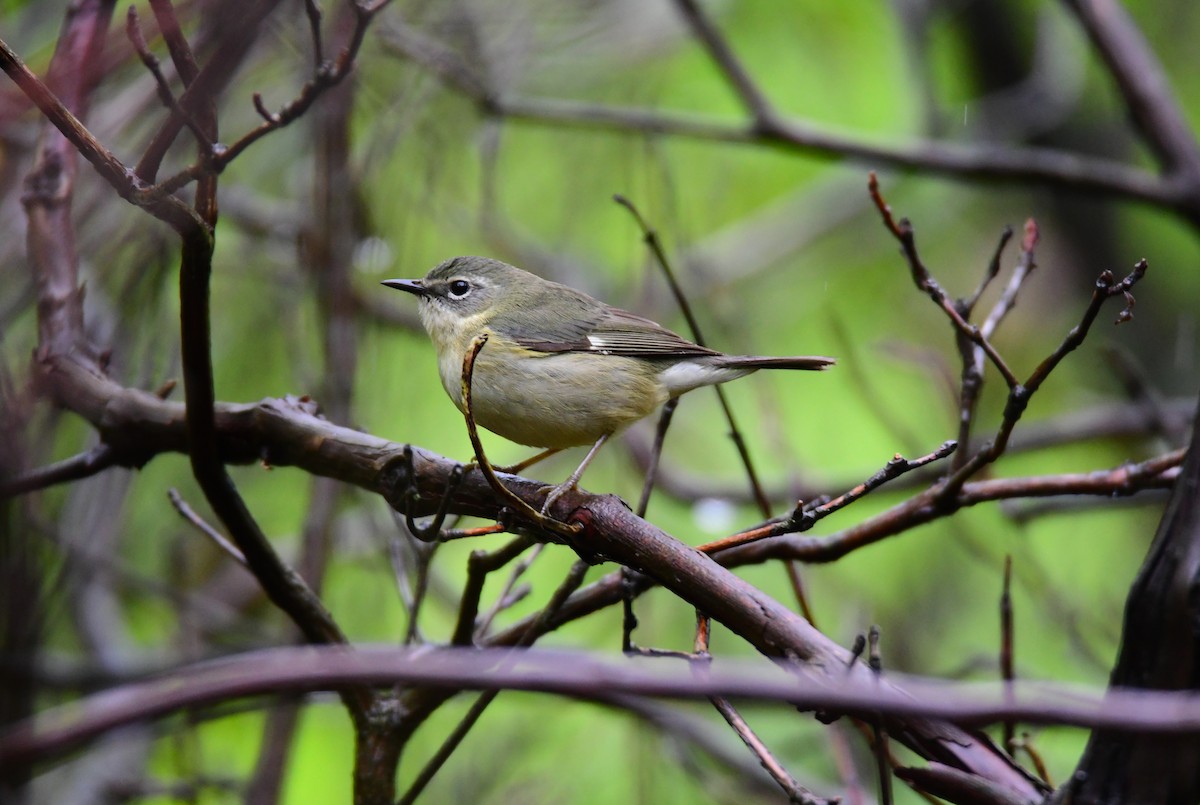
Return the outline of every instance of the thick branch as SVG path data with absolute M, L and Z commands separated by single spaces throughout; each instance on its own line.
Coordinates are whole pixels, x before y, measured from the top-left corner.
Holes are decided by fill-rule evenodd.
M 952 683 L 930 678 L 895 676 L 906 692 L 864 676 L 852 675 L 827 680 L 812 676 L 809 668 L 789 662 L 776 669 L 741 659 L 692 666 L 685 674 L 674 663 L 618 661 L 581 652 L 531 650 L 516 654 L 507 650 L 444 648 L 366 647 L 354 652 L 332 649 L 282 647 L 255 651 L 175 669 L 154 679 L 126 683 L 16 726 L 0 736 L 0 771 L 52 758 L 109 730 L 191 708 L 202 707 L 250 696 L 337 689 L 362 685 L 416 685 L 440 688 L 487 690 L 517 689 L 612 702 L 629 695 L 687 699 L 721 696 L 767 702 L 787 702 L 799 708 L 916 720 L 928 717 L 977 726 L 1008 718 L 1034 723 L 1109 728 L 1128 734 L 1180 735 L 1200 730 L 1200 700 L 1193 694 L 1129 690 L 1097 691 L 1026 682 L 1007 687 Z
M 1108 68 L 1123 96 L 1130 114 L 1140 133 L 1154 151 L 1166 172 L 1179 174 L 1190 190 L 1189 209 L 1194 221 L 1200 216 L 1200 155 L 1195 136 L 1169 86 L 1165 72 L 1125 8 L 1114 0 L 1066 0 L 1066 5 L 1074 11 Z
M 1200 412 L 1198 408 L 1189 452 L 1144 563 L 1131 588 L 1126 606 L 1121 647 L 1109 681 L 1114 689 L 1129 687 L 1195 692 L 1200 686 L 1200 581 Z M 1061 802 L 1094 803 L 1155 802 L 1200 802 L 1200 738 L 1195 734 L 1169 743 L 1147 736 L 1133 736 L 1107 730 L 1095 731 L 1070 783 L 1059 794 Z

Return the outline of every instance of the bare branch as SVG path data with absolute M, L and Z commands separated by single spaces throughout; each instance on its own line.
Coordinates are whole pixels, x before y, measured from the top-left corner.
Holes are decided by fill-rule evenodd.
M 58 484 L 90 477 L 117 464 L 117 452 L 108 445 L 99 444 L 88 451 L 18 476 L 0 480 L 0 500 L 42 489 Z
M 191 114 L 180 106 L 165 77 L 162 72 L 159 61 L 150 50 L 140 28 L 136 7 L 131 5 L 128 9 L 126 27 L 127 37 L 144 65 L 155 80 L 158 95 L 164 106 L 177 115 L 194 135 L 201 147 L 210 151 L 213 144 L 212 139 Z
M 698 549 L 710 555 L 785 533 L 800 533 L 810 529 L 823 518 L 843 508 L 895 478 L 955 453 L 957 442 L 948 441 L 927 455 L 909 461 L 897 454 L 882 468 L 868 479 L 847 492 L 832 500 L 809 506 L 800 501 L 789 519 L 705 544 Z
M 1170 177 L 1164 179 L 1146 171 L 1109 160 L 1045 148 L 976 146 L 940 141 L 919 141 L 905 145 L 885 145 L 826 130 L 810 123 L 778 116 L 766 132 L 754 125 L 683 113 L 538 97 L 503 97 L 496 94 L 451 50 L 403 26 L 392 25 L 385 42 L 400 55 L 427 68 L 450 87 L 472 99 L 485 114 L 554 126 L 644 135 L 663 134 L 727 143 L 739 143 L 851 160 L 871 167 L 888 166 L 972 179 L 1053 185 L 1076 192 L 1104 194 L 1146 201 L 1169 209 L 1186 209 L 1192 200 L 1187 184 Z
M 198 77 L 199 69 L 190 46 L 183 34 L 170 0 L 149 0 L 149 4 L 177 71 L 185 87 L 189 86 Z
M 696 36 L 708 51 L 752 118 L 755 126 L 761 130 L 770 130 L 775 114 L 769 101 L 738 59 L 720 31 L 695 0 L 675 0 L 675 5 Z
M 1011 389 L 1019 383 L 1016 376 L 979 328 L 966 321 L 955 305 L 926 267 L 918 255 L 915 242 L 915 232 L 910 220 L 902 218 L 898 223 L 893 219 L 890 208 L 880 192 L 875 172 L 869 174 L 869 192 L 887 228 L 901 245 L 909 265 L 913 280 L 917 287 L 942 309 L 958 333 L 981 348 L 1001 374 Z
M 168 498 L 172 505 L 182 517 L 202 534 L 207 537 L 223 551 L 241 565 L 246 566 L 246 561 L 242 552 L 222 534 L 200 517 L 182 497 L 176 489 L 170 488 L 167 493 Z
M 458 689 L 540 691 L 603 701 L 616 694 L 690 699 L 714 696 L 789 703 L 800 708 L 852 714 L 876 713 L 914 720 L 928 718 L 978 725 L 1011 718 L 1034 723 L 1096 727 L 1118 731 L 1179 735 L 1200 731 L 1200 697 L 1190 692 L 1123 689 L 1100 691 L 1027 682 L 1017 683 L 1007 695 L 1001 688 L 892 674 L 887 678 L 903 685 L 904 692 L 873 680 L 848 677 L 818 681 L 801 665 L 783 663 L 777 670 L 756 661 L 728 660 L 687 675 L 661 663 L 616 662 L 579 652 L 536 650 L 524 651 L 440 648 L 366 647 L 351 653 L 332 647 L 283 648 L 255 651 L 186 666 L 147 681 L 135 681 L 67 705 L 10 729 L 0 739 L 0 769 L 50 759 L 115 727 L 244 696 L 338 689 L 346 686 L 399 684 Z
M 1194 189 L 1200 180 L 1200 154 L 1195 135 L 1172 92 L 1164 71 L 1125 8 L 1113 0 L 1066 0 L 1065 4 L 1074 12 L 1100 54 L 1123 96 L 1130 114 L 1140 133 L 1157 155 L 1166 173 L 1178 173 Z M 1196 215 L 1195 198 L 1190 206 L 1194 221 Z
M 805 805 L 833 805 L 840 800 L 817 796 L 799 783 L 774 756 L 742 716 L 725 697 L 713 696 L 710 700 L 721 715 L 747 747 L 759 761 L 760 765 L 767 771 L 788 797 L 789 802 Z
M 416 800 L 428 784 L 460 744 L 498 694 L 500 689 L 494 688 L 484 692 L 439 748 L 418 775 L 408 790 L 398 801 L 401 805 L 408 805 Z M 534 624 L 520 642 L 521 647 L 530 646 L 544 631 L 544 625 L 552 619 L 568 598 L 581 584 L 588 565 L 583 562 L 576 562 L 565 579 L 539 614 Z M 516 659 L 515 655 L 511 660 L 501 660 L 498 670 Z
M 937 502 L 944 486 L 938 485 L 884 512 L 843 531 L 820 538 L 786 538 L 733 549 L 718 556 L 723 565 L 732 567 L 750 562 L 759 563 L 772 558 L 783 558 L 811 562 L 829 562 L 865 545 L 949 515 L 962 508 L 1001 499 L 1071 495 L 1097 495 L 1105 497 L 1131 495 L 1143 490 L 1169 488 L 1176 478 L 1185 451 L 1177 450 L 1143 463 L 1092 472 L 977 481 L 964 483 L 952 499 Z M 758 539 L 789 533 L 790 521 L 783 521 L 729 538 L 733 539 L 754 533 Z M 778 533 L 757 534 L 769 529 Z

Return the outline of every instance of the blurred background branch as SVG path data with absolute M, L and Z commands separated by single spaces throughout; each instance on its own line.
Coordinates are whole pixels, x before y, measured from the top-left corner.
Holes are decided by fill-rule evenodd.
M 880 623 L 887 669 L 995 680 L 1001 640 L 1019 677 L 1160 688 L 1194 688 L 1193 579 L 1198 466 L 1188 440 L 1197 394 L 1195 242 L 1200 219 L 1200 166 L 1191 122 L 1200 94 L 1185 66 L 1200 20 L 1170 0 L 1068 2 L 1035 10 L 990 0 L 961 3 L 560 3 L 303 3 L 153 0 L 110 27 L 111 2 L 8 4 L 0 64 L 13 80 L 0 97 L 0 319 L 0 588 L 4 589 L 2 756 L 55 704 L 138 691 L 131 676 L 152 667 L 168 682 L 199 660 L 308 640 L 490 647 L 586 645 L 613 654 L 630 636 L 666 655 L 692 651 L 695 609 L 715 619 L 711 652 L 720 661 L 749 651 L 792 660 L 826 680 L 869 673 L 843 646 Z M 745 712 L 753 755 L 712 711 L 649 702 L 621 688 L 625 663 L 559 688 L 537 688 L 519 666 L 481 654 L 469 678 L 346 677 L 340 705 L 276 680 L 246 706 L 220 691 L 217 708 L 149 723 L 133 714 L 67 759 L 36 753 L 4 767 L 2 797 L 35 801 L 222 797 L 263 802 L 349 800 L 392 802 L 398 789 L 436 799 L 720 801 L 787 796 L 869 802 L 863 781 L 893 773 L 916 791 L 881 789 L 881 800 L 1037 801 L 1048 789 L 980 733 L 930 718 L 979 718 L 922 700 L 880 722 L 881 700 L 812 702 L 822 720 L 853 713 L 916 753 L 890 758 L 872 728 L 861 743 L 784 705 Z M 646 466 L 658 464 L 649 522 L 606 495 L 570 494 L 554 510 L 585 527 L 569 548 L 510 512 L 476 472 L 454 475 L 470 452 L 459 415 L 445 401 L 413 311 L 375 292 L 382 276 L 415 276 L 450 254 L 492 253 L 682 329 L 682 318 L 612 193 L 627 195 L 653 226 L 712 345 L 731 352 L 838 354 L 839 370 L 818 382 L 765 378 L 728 391 L 773 516 L 756 512 L 714 400 L 696 394 L 679 408 L 657 456 L 649 423 L 589 472 L 589 488 L 636 499 Z M 1111 710 L 1103 723 L 1042 704 L 991 710 L 988 717 L 1105 728 L 1039 732 L 1012 743 L 1042 779 L 1093 781 L 1058 789 L 1060 801 L 1195 800 L 1195 742 L 1134 735 L 1144 712 Z M 1099 305 L 1111 294 L 1131 313 L 1130 285 L 1106 274 L 1148 258 L 1134 322 L 1113 333 Z M 570 455 L 503 482 L 533 508 L 578 459 Z M 454 690 L 490 685 L 556 691 L 554 696 L 505 692 L 465 715 Z M 888 469 L 957 437 L 957 452 L 900 475 Z M 1018 250 L 995 239 L 1011 221 L 1031 220 Z M 997 641 L 994 611 L 1003 586 L 1013 623 Z M 165 500 L 174 488 L 196 507 L 185 522 Z M 489 457 L 508 462 L 524 455 L 484 436 Z M 1191 729 L 1155 704 L 1163 730 Z M 803 594 L 807 621 L 778 602 Z M 865 168 L 881 171 L 872 209 Z M 771 764 L 776 784 L 744 765 Z M 168 399 L 181 376 L 188 405 Z M 625 567 L 588 570 L 576 557 Z M 565 704 L 557 694 L 617 705 Z

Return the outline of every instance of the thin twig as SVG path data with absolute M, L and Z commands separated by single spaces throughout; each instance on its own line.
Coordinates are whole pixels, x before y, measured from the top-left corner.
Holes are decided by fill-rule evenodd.
M 524 596 L 512 594 L 517 583 L 544 551 L 545 543 L 535 544 L 529 554 L 518 561 L 497 595 L 493 604 L 479 621 L 475 631 L 479 635 L 487 634 L 496 616 L 506 608 L 511 606 Z
M 465 539 L 474 538 L 491 535 L 499 533 L 504 533 L 507 529 L 505 525 L 501 523 L 494 523 L 494 524 L 469 528 L 457 529 L 443 529 L 441 533 L 441 541 L 446 542 L 459 539 Z
M 483 692 L 472 705 L 470 709 L 422 769 L 410 787 L 398 800 L 397 805 L 411 805 L 457 748 L 500 691 L 496 689 Z M 534 622 L 526 632 L 517 648 L 527 648 L 544 630 L 546 625 L 557 613 L 569 597 L 581 585 L 589 564 L 578 560 L 572 566 L 567 576 L 551 597 Z
M 983 467 L 996 461 L 1004 452 L 1014 429 L 1024 413 L 1032 397 L 1063 359 L 1081 345 L 1104 304 L 1110 297 L 1120 295 L 1125 298 L 1126 305 L 1118 315 L 1115 323 L 1120 324 L 1133 319 L 1132 308 L 1135 302 L 1130 290 L 1145 274 L 1149 264 L 1142 258 L 1125 278 L 1117 283 L 1111 271 L 1104 270 L 1097 279 L 1092 296 L 1079 324 L 1072 328 L 1054 352 L 1041 363 L 1024 383 L 1011 386 L 1001 422 L 993 439 L 953 473 L 938 488 L 937 495 L 940 500 L 947 500 L 954 496 L 963 483 Z
M 309 23 L 310 33 L 313 45 L 313 67 L 315 72 L 319 72 L 326 68 L 322 40 L 321 22 L 322 18 L 322 12 L 316 0 L 304 0 L 304 9 Z
M 991 258 L 978 286 L 970 296 L 960 300 L 957 306 L 964 317 L 969 319 L 971 313 L 981 297 L 991 283 L 999 275 L 1003 253 L 1013 234 L 1012 226 L 1005 226 L 994 250 Z
M 836 801 L 819 797 L 799 783 L 777 759 L 744 718 L 726 697 L 712 696 L 709 701 L 759 762 L 761 766 L 787 795 L 789 802 L 805 805 L 831 805 Z M 711 633 L 711 619 L 697 611 L 696 616 L 697 626 L 691 655 L 685 655 L 693 674 L 702 671 L 707 671 L 711 663 L 709 648 Z
M 721 32 L 708 17 L 696 0 L 675 0 L 675 5 L 696 36 L 716 63 L 722 74 L 731 85 L 754 122 L 761 129 L 768 130 L 775 116 L 771 104 L 737 57 Z
M 0 500 L 5 500 L 12 497 L 52 486 L 93 476 L 117 464 L 118 454 L 111 446 L 101 443 L 86 451 L 69 458 L 28 472 L 21 475 L 0 481 Z
M 199 74 L 199 68 L 190 45 L 184 36 L 170 0 L 149 0 L 149 4 L 177 71 L 185 87 L 189 87 Z
M 158 183 L 153 189 L 154 194 L 170 195 L 208 173 L 218 173 L 260 139 L 278 129 L 283 128 L 305 114 L 312 105 L 323 93 L 340 83 L 352 71 L 367 29 L 372 19 L 390 0 L 369 4 L 353 3 L 357 21 L 348 43 L 333 63 L 321 63 L 295 97 L 274 113 L 267 112 L 260 96 L 255 101 L 255 108 L 263 118 L 263 122 L 214 154 L 211 159 L 193 165 Z M 180 101 L 180 105 L 189 109 L 188 98 L 192 91 L 190 86 Z
M 460 603 L 457 624 L 454 630 L 451 644 L 469 646 L 474 644 L 474 636 L 477 631 L 477 614 L 484 583 L 488 574 L 497 570 L 515 559 L 533 544 L 532 540 L 525 536 L 518 536 L 502 547 L 492 552 L 474 551 L 469 556 L 467 566 L 467 579 L 464 585 Z
M 1039 778 L 1052 788 L 1055 787 L 1046 765 L 1041 755 L 1033 745 L 1031 735 L 1025 731 L 1016 745 L 1019 750 L 1024 751 L 1029 758 Z
M 668 258 L 655 229 L 650 226 L 633 203 L 624 196 L 618 194 L 613 197 L 616 202 L 631 212 L 642 231 L 644 241 L 651 250 L 667 281 L 671 291 L 686 319 L 693 339 L 699 345 L 706 346 L 702 333 L 685 295 L 675 276 Z M 770 517 L 771 508 L 749 454 L 749 451 L 721 385 L 713 386 L 729 428 L 729 435 L 734 444 L 747 475 L 753 496 L 763 517 Z
M 172 505 L 182 517 L 202 534 L 208 538 L 224 552 L 240 564 L 246 567 L 246 559 L 241 550 L 216 529 L 208 523 L 194 511 L 175 488 L 169 488 L 167 494 L 168 498 Z
M 1009 691 L 1014 680 L 1014 653 L 1013 616 L 1011 592 L 1012 556 L 1008 554 L 1005 558 L 1002 593 L 1000 599 L 1000 619 L 1001 633 L 1000 660 L 1001 678 Z M 1016 748 L 1015 741 L 1015 722 L 1006 719 L 1003 723 L 1003 745 L 1011 757 L 1015 757 Z
M 1187 450 L 1179 449 L 1141 463 L 1093 472 L 985 480 L 965 483 L 952 500 L 940 502 L 936 499 L 941 487 L 933 487 L 848 529 L 820 538 L 790 538 L 768 541 L 758 545 L 745 544 L 790 533 L 793 528 L 790 518 L 767 523 L 724 539 L 739 545 L 734 550 L 722 550 L 718 558 L 727 567 L 784 558 L 813 563 L 833 561 L 853 551 L 898 533 L 947 516 L 962 508 L 982 503 L 1014 498 L 1089 495 L 1111 498 L 1132 495 L 1147 489 L 1165 489 L 1173 485 Z
M 891 209 L 880 191 L 876 175 L 873 170 L 869 175 L 869 193 L 887 228 L 900 244 L 908 262 L 914 284 L 943 310 L 958 333 L 981 348 L 1001 374 L 1010 388 L 1018 385 L 1018 379 L 987 338 L 981 333 L 980 329 L 964 319 L 953 302 L 932 275 L 919 256 L 915 242 L 915 232 L 910 220 L 903 218 L 897 222 L 893 217 Z
M 800 612 L 806 620 L 815 625 L 816 621 L 808 599 L 802 577 L 799 571 L 798 562 L 788 561 L 783 563 Z
M 1113 296 L 1122 295 L 1127 303 L 1115 320 L 1116 324 L 1125 323 L 1133 318 L 1132 309 L 1134 302 L 1129 290 L 1145 276 L 1149 263 L 1144 259 L 1140 259 L 1129 274 L 1118 282 L 1114 282 L 1114 277 L 1111 271 L 1103 271 L 1097 278 L 1091 300 L 1079 324 L 1070 331 L 1055 352 L 1039 365 L 1024 385 L 1031 392 L 1036 391 L 1067 354 L 1081 345 L 1105 301 Z
M 789 802 L 804 805 L 831 805 L 839 801 L 817 795 L 799 783 L 779 761 L 732 704 L 725 697 L 710 697 L 710 701 L 718 712 L 756 758 L 760 764 L 787 796 Z
M 785 533 L 800 533 L 811 529 L 817 522 L 901 475 L 946 457 L 956 450 L 957 442 L 948 441 L 930 453 L 912 460 L 908 460 L 897 454 L 876 473 L 850 490 L 834 499 L 807 507 L 802 500 L 789 518 L 701 545 L 698 550 L 711 554 L 716 553 L 771 537 L 779 536 Z
M 483 449 L 472 411 L 472 382 L 475 360 L 489 339 L 487 333 L 482 333 L 474 338 L 464 355 L 461 385 L 463 412 L 469 436 L 479 468 L 493 491 L 517 513 L 540 529 L 568 537 L 578 533 L 583 527 L 579 524 L 569 524 L 560 522 L 542 514 L 509 490 L 497 476 Z
M 635 510 L 639 517 L 644 517 L 647 511 L 650 498 L 656 482 L 661 455 L 666 433 L 672 420 L 674 412 L 678 404 L 679 398 L 674 396 L 663 405 L 656 427 L 655 436 L 644 476 L 644 483 L 637 507 Z
M 880 192 L 876 175 L 872 172 L 869 179 L 869 192 L 886 227 L 902 245 L 915 285 L 943 309 L 954 325 L 958 335 L 971 341 L 983 351 L 1004 377 L 1009 389 L 1002 421 L 993 439 L 967 460 L 956 463 L 954 472 L 934 489 L 934 501 L 941 505 L 949 505 L 963 484 L 983 467 L 997 460 L 1005 451 L 1013 430 L 1024 412 L 1032 396 L 1062 359 L 1081 344 L 1104 303 L 1110 296 L 1123 295 L 1127 304 L 1117 317 L 1118 324 L 1131 320 L 1135 301 L 1130 290 L 1145 274 L 1148 262 L 1141 260 L 1127 277 L 1117 283 L 1110 271 L 1104 271 L 1097 280 L 1091 301 L 1079 325 L 1072 329 L 1056 350 L 1038 366 L 1025 383 L 1020 382 L 991 344 L 984 332 L 964 319 L 926 268 L 917 253 L 913 228 L 908 219 L 894 220 L 890 207 Z M 1027 225 L 1023 245 L 1026 268 L 1020 279 L 1034 267 L 1033 251 L 1038 237 L 1036 225 L 1032 221 Z M 998 323 L 1012 304 L 1018 285 L 1012 287 L 1012 294 L 1001 299 L 989 320 Z M 963 408 L 964 425 L 970 426 L 971 411 Z M 968 352 L 959 344 L 965 361 L 971 360 Z M 964 370 L 964 378 L 970 379 L 973 375 L 969 367 Z
M 161 69 L 160 63 L 156 56 L 151 52 L 141 31 L 136 7 L 131 5 L 128 10 L 126 24 L 127 37 L 144 65 L 154 78 L 159 98 L 165 106 L 175 114 L 194 135 L 199 145 L 210 152 L 214 143 L 206 132 L 193 117 L 191 113 L 181 107 Z
M 1005 289 L 979 328 L 984 336 L 990 338 L 1010 311 L 1014 308 L 1019 291 L 1037 266 L 1035 252 L 1040 236 L 1039 228 L 1035 219 L 1029 217 L 1024 226 L 1019 259 L 1014 273 Z
M 982 348 L 972 344 L 960 334 L 957 341 L 962 362 L 960 402 L 960 418 L 958 439 L 960 444 L 970 445 L 978 401 L 984 385 L 985 354 Z M 1021 256 L 1011 279 L 980 327 L 980 332 L 984 339 L 990 339 L 1005 317 L 1013 309 L 1019 291 L 1036 266 L 1035 249 L 1038 238 L 1037 223 L 1031 217 L 1025 224 L 1021 248 Z M 970 453 L 964 449 L 955 456 L 951 467 L 959 469 L 970 459 Z M 1000 252 L 998 248 L 989 271 L 989 275 L 997 269 Z M 964 316 L 968 316 L 974 303 L 969 306 L 963 306 Z M 1011 237 L 1011 229 L 1006 228 L 1006 235 Z M 1005 243 L 1008 237 L 1002 237 L 1001 244 Z
M 439 545 L 438 541 L 418 545 L 414 545 L 414 552 L 416 559 L 415 575 L 416 579 L 413 587 L 410 604 L 407 613 L 407 625 L 403 642 L 407 646 L 421 641 L 419 626 L 421 610 L 428 593 L 430 570 L 433 557 Z

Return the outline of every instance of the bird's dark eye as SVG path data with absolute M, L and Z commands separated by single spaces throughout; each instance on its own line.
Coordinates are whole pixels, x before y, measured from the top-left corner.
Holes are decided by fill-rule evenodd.
M 454 280 L 449 283 L 449 296 L 453 299 L 460 299 L 464 298 L 470 293 L 471 287 L 469 282 L 462 279 Z

